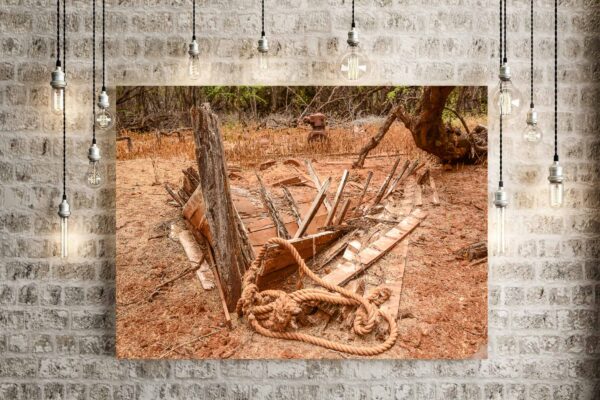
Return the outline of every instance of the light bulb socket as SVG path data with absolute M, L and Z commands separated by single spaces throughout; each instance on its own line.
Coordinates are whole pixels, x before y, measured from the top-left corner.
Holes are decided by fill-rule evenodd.
M 538 115 L 536 111 L 532 108 L 531 107 L 527 114 L 526 121 L 527 124 L 530 125 L 537 125 L 538 119 Z
M 97 106 L 102 109 L 108 109 L 110 105 L 109 101 L 109 97 L 106 91 L 104 90 L 103 89 L 99 95 L 98 94 L 98 99 Z
M 269 47 L 267 38 L 263 35 L 258 41 L 258 43 L 257 50 L 262 53 L 266 53 L 269 51 Z
M 548 181 L 553 184 L 556 184 L 563 183 L 564 179 L 562 166 L 560 165 L 558 161 L 554 161 L 552 165 L 549 168 L 549 172 Z
M 96 143 L 93 143 L 88 150 L 88 160 L 91 162 L 97 162 L 101 159 L 100 150 Z
M 62 218 L 67 218 L 71 215 L 70 206 L 66 198 L 63 198 L 63 199 L 59 205 L 58 211 L 58 215 Z
M 353 28 L 348 32 L 347 43 L 349 46 L 353 47 L 357 47 L 359 44 L 358 32 L 355 27 L 351 27 Z
M 199 46 L 196 40 L 197 39 L 193 39 L 188 48 L 188 54 L 193 57 L 198 56 L 199 54 Z
M 504 208 L 508 206 L 508 196 L 506 191 L 501 187 L 499 187 L 494 193 L 494 203 L 495 207 L 500 208 Z
M 510 81 L 511 79 L 511 73 L 510 66 L 507 64 L 505 63 L 501 65 L 499 71 L 499 79 L 502 81 Z
M 55 69 L 51 74 L 51 80 L 50 84 L 52 88 L 56 89 L 65 88 L 66 86 L 65 74 L 61 67 L 57 65 Z

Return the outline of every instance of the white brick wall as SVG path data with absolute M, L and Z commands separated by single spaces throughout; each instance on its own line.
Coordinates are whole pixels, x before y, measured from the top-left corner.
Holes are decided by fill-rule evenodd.
M 547 134 L 542 145 L 533 151 L 523 147 L 515 130 L 506 135 L 506 184 L 511 193 L 510 253 L 505 259 L 490 259 L 489 360 L 477 361 L 398 361 L 394 362 L 340 361 L 333 362 L 241 361 L 120 362 L 114 359 L 114 187 L 92 192 L 79 183 L 89 138 L 91 2 L 68 1 L 70 41 L 67 68 L 69 72 L 69 176 L 74 228 L 82 233 L 72 261 L 65 265 L 56 257 L 61 154 L 60 121 L 48 113 L 49 73 L 54 61 L 54 0 L 1 0 L 0 7 L 0 399 L 178 399 L 182 398 L 367 399 L 588 399 L 600 397 L 600 184 L 600 84 L 600 2 L 596 0 L 560 0 L 560 154 L 567 173 L 567 207 L 557 212 L 547 208 L 546 168 L 551 160 L 552 74 L 552 0 L 536 0 L 536 99 Z M 365 48 L 371 53 L 377 70 L 367 83 L 424 84 L 494 84 L 497 65 L 497 0 L 357 0 L 357 18 Z M 190 32 L 190 0 L 108 0 L 107 15 L 110 84 L 186 84 L 180 73 Z M 278 48 L 272 84 L 337 84 L 334 62 L 342 50 L 349 21 L 349 0 L 267 0 L 267 28 L 273 50 Z M 259 0 L 199 0 L 198 34 L 204 58 L 211 63 L 211 79 L 203 83 L 252 83 L 249 70 L 259 24 Z M 516 82 L 528 94 L 528 0 L 509 1 L 509 51 Z M 115 155 L 110 135 L 99 135 L 105 155 Z M 495 147 L 490 159 L 490 185 L 497 183 Z M 106 163 L 110 179 L 114 177 L 114 164 Z

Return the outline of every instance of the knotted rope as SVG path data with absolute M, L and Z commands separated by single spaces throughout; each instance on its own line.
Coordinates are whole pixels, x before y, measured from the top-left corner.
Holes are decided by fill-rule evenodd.
M 397 324 L 391 316 L 377 307 L 390 297 L 389 289 L 378 289 L 366 298 L 341 287 L 324 281 L 309 269 L 297 251 L 287 240 L 275 237 L 267 241 L 244 276 L 242 294 L 237 305 L 238 316 L 245 316 L 254 330 L 264 336 L 282 339 L 300 341 L 353 355 L 370 356 L 380 354 L 388 350 L 395 344 L 398 334 Z M 311 335 L 297 332 L 286 332 L 289 326 L 295 327 L 294 318 L 302 312 L 301 303 L 317 304 L 322 302 L 346 306 L 359 306 L 354 320 L 353 329 L 356 334 L 363 336 L 372 332 L 380 314 L 389 324 L 389 336 L 384 342 L 371 346 L 347 345 Z M 267 252 L 268 246 L 276 243 L 291 254 L 299 268 L 300 280 L 304 274 L 313 281 L 330 292 L 312 288 L 302 289 L 289 293 L 279 290 L 271 290 L 259 291 L 256 283 L 259 271 Z

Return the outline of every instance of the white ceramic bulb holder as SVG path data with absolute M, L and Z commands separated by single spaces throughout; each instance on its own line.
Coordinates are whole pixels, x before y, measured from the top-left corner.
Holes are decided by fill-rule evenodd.
M 66 88 L 65 74 L 60 65 L 57 65 L 55 69 L 51 74 L 51 80 L 50 84 L 52 88 L 57 89 Z
M 507 193 L 504 189 L 503 187 L 499 187 L 494 193 L 494 203 L 495 207 L 500 208 L 506 208 L 508 205 L 508 198 Z
M 356 47 L 359 45 L 358 32 L 355 27 L 351 27 L 353 28 L 348 32 L 347 43 L 350 47 Z
M 538 119 L 538 115 L 534 108 L 530 108 L 527 114 L 526 121 L 527 124 L 533 126 L 537 125 Z
M 91 162 L 97 162 L 101 159 L 100 150 L 96 143 L 92 143 L 92 144 L 88 150 L 88 160 Z
M 109 98 L 108 94 L 107 94 L 106 90 L 102 90 L 100 94 L 98 95 L 98 99 L 97 106 L 102 109 L 108 109 L 110 105 Z
M 59 205 L 58 214 L 61 218 L 68 218 L 71 214 L 70 210 L 70 206 L 65 196 Z
M 511 79 L 511 71 L 509 66 L 507 63 L 503 63 L 500 67 L 499 74 L 499 79 L 502 81 L 510 81 Z
M 189 44 L 188 49 L 188 54 L 192 57 L 198 56 L 199 54 L 199 47 L 197 42 L 196 39 L 193 39 L 191 43 Z
M 563 183 L 564 179 L 562 166 L 560 165 L 558 161 L 554 161 L 552 165 L 549 168 L 549 172 L 548 181 L 552 184 L 558 184 Z
M 258 41 L 258 43 L 257 50 L 262 53 L 267 53 L 269 50 L 268 40 L 267 40 L 266 36 L 263 35 Z

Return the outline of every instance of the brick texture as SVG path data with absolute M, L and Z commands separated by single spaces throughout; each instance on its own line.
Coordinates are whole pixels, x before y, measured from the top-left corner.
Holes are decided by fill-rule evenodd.
M 58 207 L 61 158 L 60 121 L 49 112 L 49 75 L 55 56 L 54 0 L 2 0 L 0 8 L 0 399 L 351 399 L 600 399 L 600 84 L 600 3 L 596 0 L 560 0 L 560 151 L 567 176 L 567 207 L 557 211 L 548 208 L 545 177 L 552 150 L 552 0 L 536 0 L 536 103 L 546 135 L 537 149 L 523 147 L 516 129 L 509 130 L 506 140 L 506 184 L 511 196 L 508 256 L 490 259 L 489 359 L 478 361 L 187 361 L 167 362 L 121 361 L 114 359 L 114 185 L 95 192 L 80 184 L 90 132 L 89 97 L 91 12 L 90 2 L 68 2 L 69 181 L 74 227 L 80 237 L 67 264 L 57 258 Z M 497 0 L 357 0 L 357 19 L 365 49 L 371 56 L 375 70 L 366 83 L 494 85 L 497 68 Z M 118 84 L 187 84 L 184 74 L 186 44 L 190 37 L 191 0 L 107 0 L 107 46 L 110 91 Z M 348 0 L 267 0 L 267 27 L 274 56 L 268 84 L 338 84 L 335 62 L 344 49 L 350 9 Z M 202 84 L 258 84 L 252 75 L 253 51 L 259 31 L 259 0 L 198 0 L 198 38 L 208 74 Z M 529 71 L 529 0 L 509 0 L 509 54 L 516 83 L 527 96 Z M 112 134 L 99 134 L 108 175 L 114 177 Z M 489 188 L 496 186 L 497 139 L 491 138 Z

